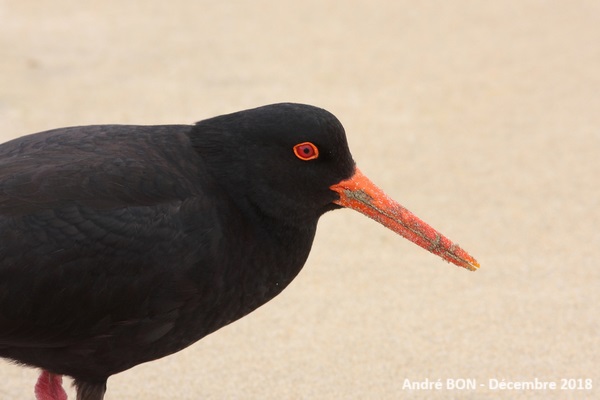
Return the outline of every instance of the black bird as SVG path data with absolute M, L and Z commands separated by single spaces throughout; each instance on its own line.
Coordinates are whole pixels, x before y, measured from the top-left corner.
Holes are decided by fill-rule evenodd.
M 38 399 L 67 399 L 61 385 L 62 375 L 72 376 L 79 400 L 101 400 L 104 396 L 107 378 L 136 365 L 172 354 L 256 309 L 280 293 L 300 271 L 310 251 L 319 217 L 326 212 L 343 207 L 356 209 L 448 261 L 474 271 L 479 265 L 471 256 L 388 197 L 360 173 L 352 159 L 341 123 L 330 112 L 308 105 L 282 103 L 211 118 L 192 125 L 139 126 L 105 125 L 63 128 L 21 137 L 0 145 L 0 357 L 43 369 L 35 389 Z

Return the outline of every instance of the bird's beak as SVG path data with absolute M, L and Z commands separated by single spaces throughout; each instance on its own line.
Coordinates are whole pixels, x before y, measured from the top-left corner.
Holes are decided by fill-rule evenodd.
M 418 245 L 452 263 L 473 271 L 479 269 L 479 263 L 465 251 L 417 217 L 412 213 L 389 197 L 357 169 L 352 177 L 331 186 L 330 189 L 338 193 L 340 198 L 333 203 L 358 211 L 380 223 Z

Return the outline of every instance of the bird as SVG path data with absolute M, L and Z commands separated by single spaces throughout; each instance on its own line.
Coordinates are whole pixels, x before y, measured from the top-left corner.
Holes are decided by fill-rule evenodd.
M 354 209 L 449 262 L 472 271 L 480 267 L 473 257 L 385 194 L 357 168 L 349 149 L 343 125 L 331 112 L 308 104 L 278 103 L 213 117 L 188 125 L 96 125 L 61 128 L 24 136 L 0 145 L 0 357 L 42 370 L 34 390 L 37 400 L 66 400 L 61 376 L 71 376 L 78 400 L 103 400 L 109 377 L 135 366 L 173 354 L 260 307 L 283 291 L 301 270 L 309 254 L 321 215 L 340 208 Z

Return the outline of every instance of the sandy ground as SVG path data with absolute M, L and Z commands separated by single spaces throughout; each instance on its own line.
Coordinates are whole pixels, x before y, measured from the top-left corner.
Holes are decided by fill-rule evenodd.
M 56 127 L 97 123 L 190 123 L 213 115 L 280 101 L 306 102 L 328 108 L 344 122 L 355 159 L 362 170 L 395 198 L 472 253 L 483 265 L 475 274 L 449 265 L 353 211 L 339 211 L 323 217 L 310 259 L 299 277 L 282 295 L 254 313 L 173 356 L 137 367 L 111 378 L 106 399 L 457 399 L 600 398 L 600 271 L 596 255 L 600 245 L 600 3 L 592 1 L 555 2 L 523 0 L 497 2 L 329 1 L 90 1 L 0 0 L 0 136 L 2 140 Z M 37 372 L 0 361 L 0 399 L 30 399 Z M 494 389 L 494 382 L 537 381 L 556 382 L 556 390 Z M 405 384 L 440 380 L 442 389 L 407 390 Z M 477 380 L 475 389 L 450 390 L 456 379 Z M 564 382 L 584 388 L 561 390 Z

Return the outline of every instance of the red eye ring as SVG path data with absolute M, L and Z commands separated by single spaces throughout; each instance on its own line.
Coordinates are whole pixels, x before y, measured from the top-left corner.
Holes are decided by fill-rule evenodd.
M 300 160 L 306 161 L 318 158 L 319 154 L 318 148 L 314 144 L 310 142 L 305 142 L 297 144 L 293 147 L 294 153 Z

